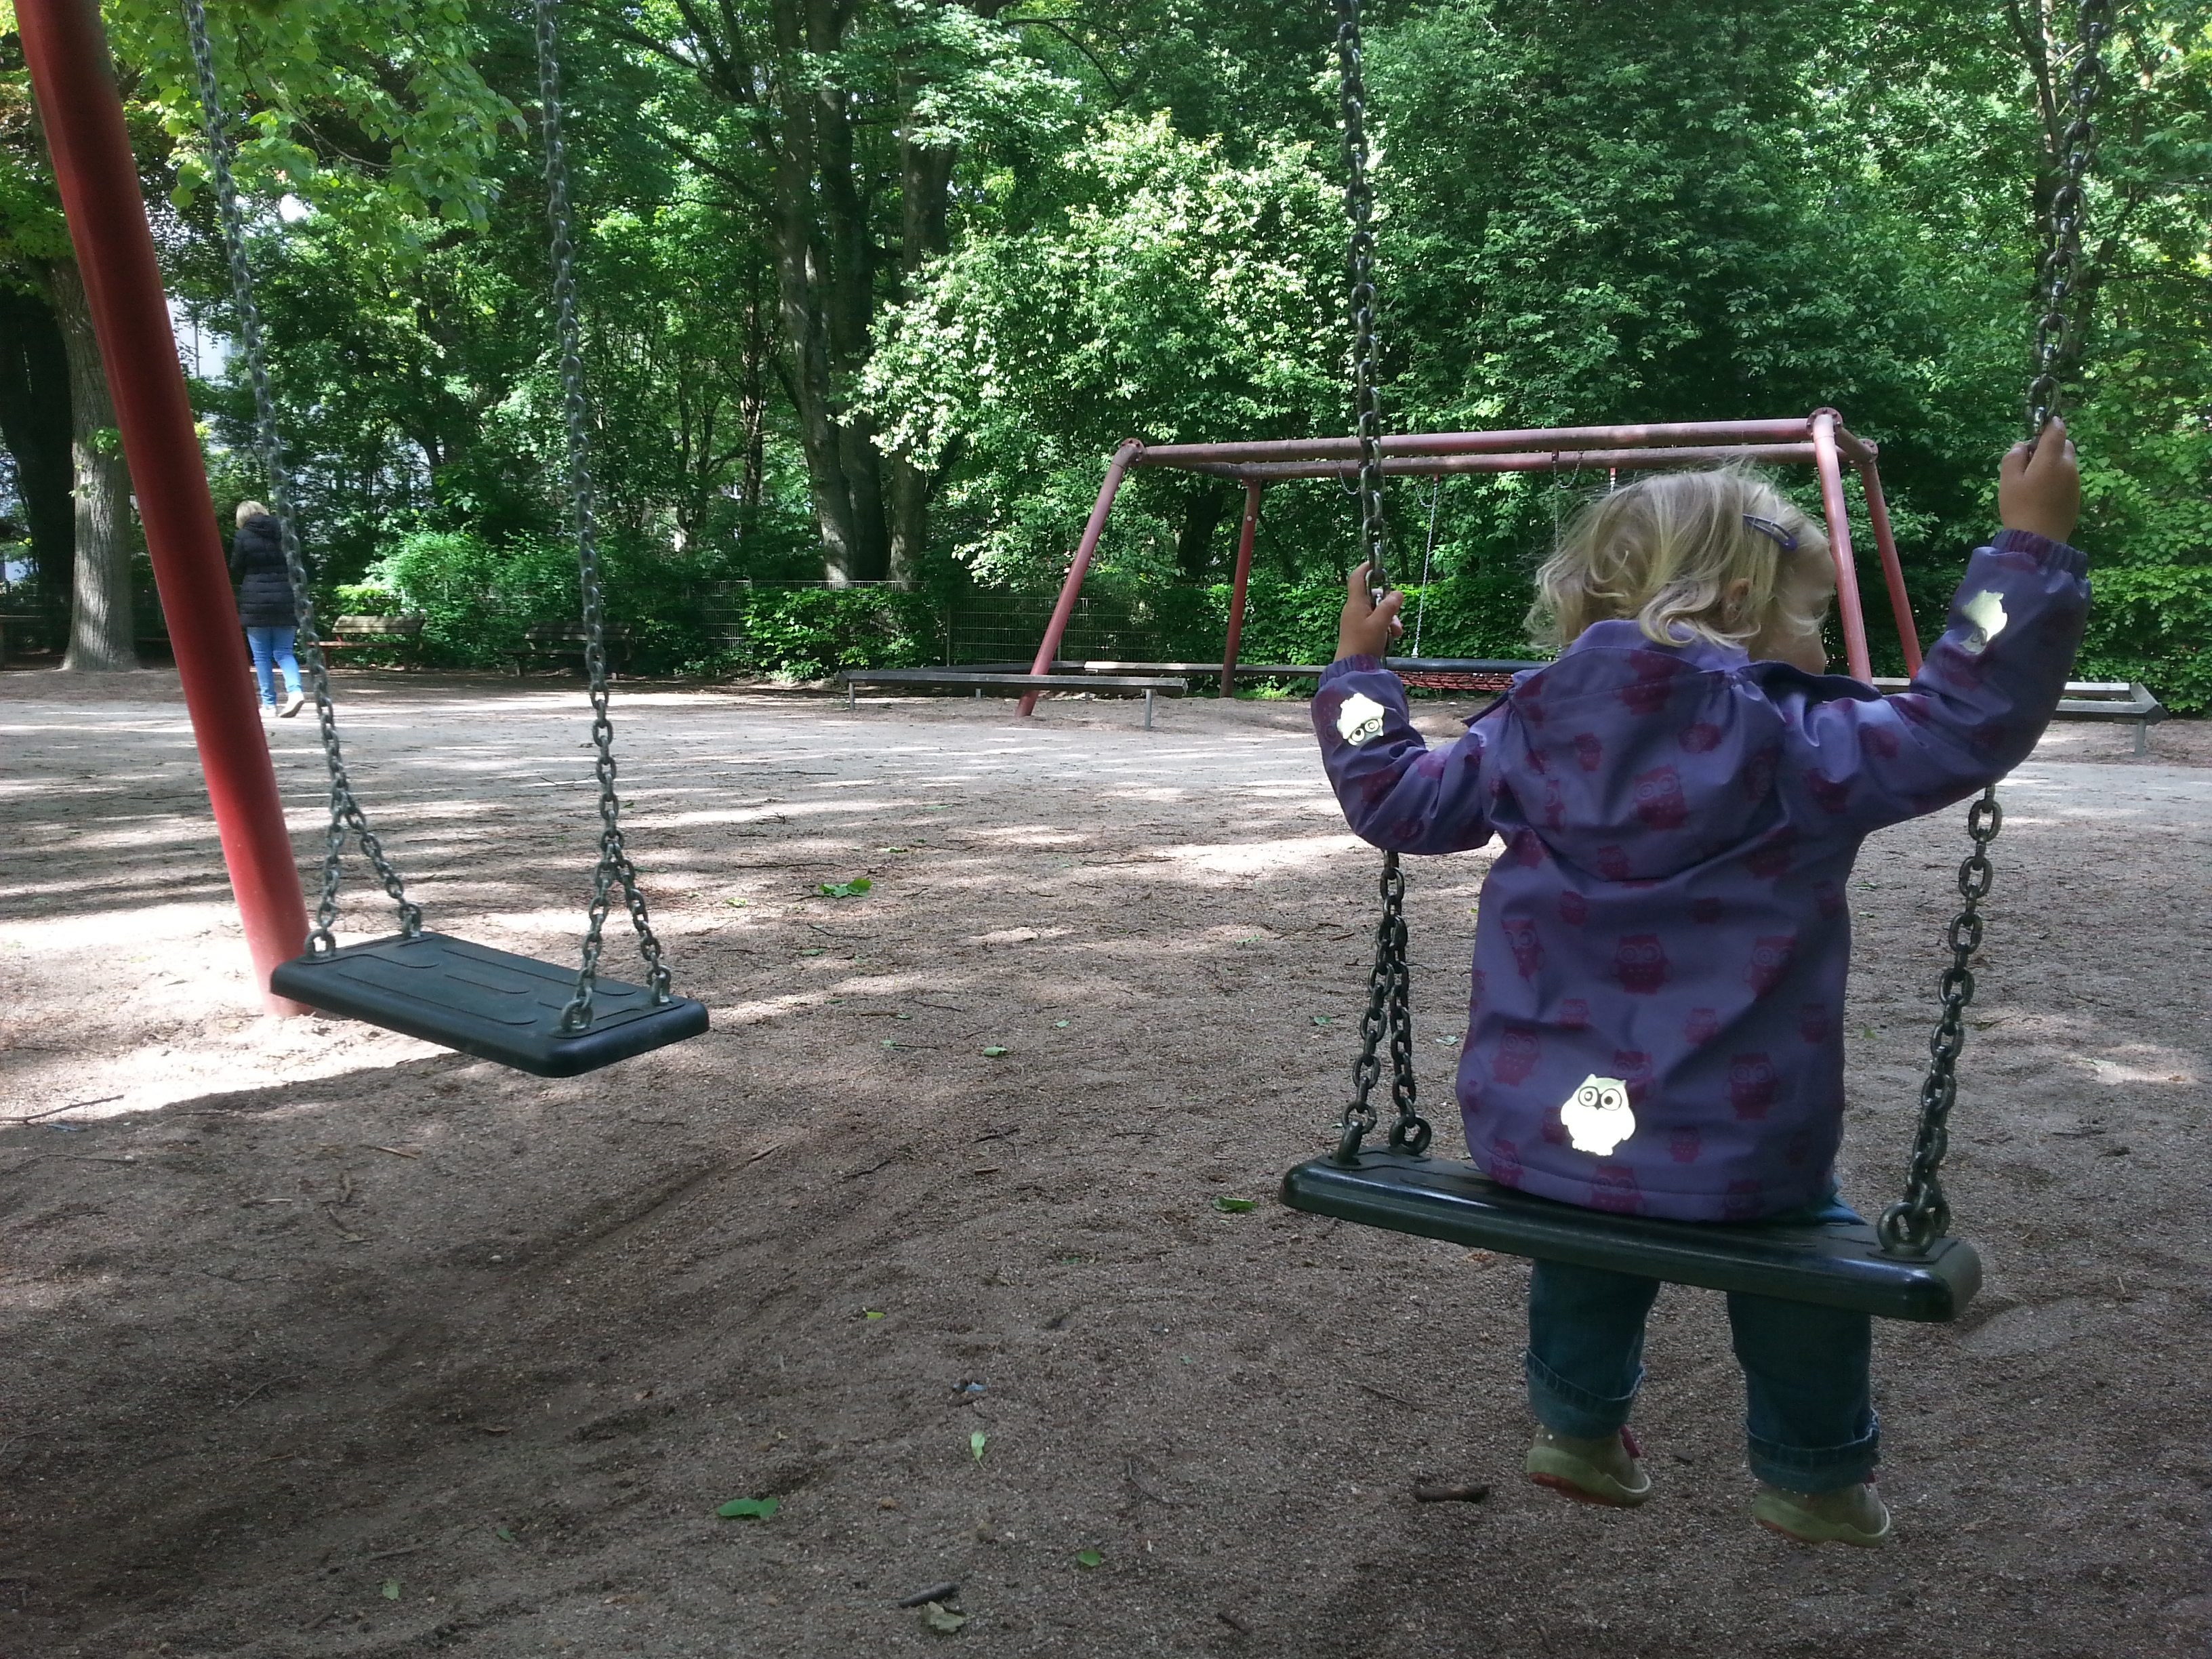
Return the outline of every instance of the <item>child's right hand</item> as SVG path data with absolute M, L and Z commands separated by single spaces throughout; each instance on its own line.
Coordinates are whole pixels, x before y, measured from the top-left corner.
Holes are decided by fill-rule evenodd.
M 2032 532 L 2058 543 L 2069 543 L 2079 517 L 2081 494 L 2076 453 L 2062 419 L 2053 418 L 2033 447 L 2026 442 L 2014 446 L 2001 463 L 1999 489 L 2000 519 L 2004 528 Z
M 1337 659 L 1354 655 L 1387 657 L 1393 638 L 1403 631 L 1397 614 L 1403 603 L 1402 591 L 1394 589 L 1376 605 L 1368 583 L 1369 565 L 1364 562 L 1348 573 L 1347 598 L 1340 618 Z

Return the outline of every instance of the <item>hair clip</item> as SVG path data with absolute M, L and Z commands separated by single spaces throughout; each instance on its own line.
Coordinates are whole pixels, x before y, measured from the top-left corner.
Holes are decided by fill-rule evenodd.
M 1784 553 L 1795 552 L 1799 545 L 1796 536 L 1772 520 L 1749 514 L 1744 514 L 1741 520 L 1746 526 L 1771 539 Z

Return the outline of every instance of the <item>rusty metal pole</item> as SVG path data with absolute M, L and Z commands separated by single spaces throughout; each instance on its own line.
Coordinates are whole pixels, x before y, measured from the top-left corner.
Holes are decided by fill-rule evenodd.
M 1245 508 L 1242 523 L 1233 580 L 1231 611 L 1228 620 L 1219 696 L 1232 698 L 1246 603 L 1249 579 L 1264 485 L 1255 480 L 1247 483 Z
M 1922 653 L 1888 513 L 1875 459 L 1870 455 L 1856 464 L 1894 618 L 1907 675 L 1917 675 L 1921 666 Z
M 1849 671 L 1853 677 L 1869 683 L 1873 678 L 1863 607 L 1859 593 L 1842 483 L 1837 435 L 1841 416 L 1832 408 L 1815 410 L 1811 419 L 1814 458 L 1837 580 L 1838 613 L 1844 635 Z
M 1115 452 L 1091 514 L 1082 535 L 1030 671 L 1034 674 L 1049 674 L 1114 500 L 1127 469 L 1144 447 L 1139 440 L 1126 439 Z M 1019 701 L 1017 713 L 1023 717 L 1031 715 L 1040 694 L 1035 690 L 1026 692 Z
M 300 952 L 307 931 L 306 910 L 266 738 L 259 725 L 225 559 L 120 100 L 94 0 L 16 0 L 15 15 L 76 261 L 82 276 L 124 449 L 226 862 L 264 1006 L 274 1013 L 309 1012 L 266 991 L 271 969 Z

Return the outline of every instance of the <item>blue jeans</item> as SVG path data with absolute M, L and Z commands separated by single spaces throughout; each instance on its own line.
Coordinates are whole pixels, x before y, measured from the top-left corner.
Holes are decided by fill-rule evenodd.
M 295 627 L 248 627 L 246 630 L 263 702 L 272 708 L 277 702 L 272 667 L 281 669 L 288 695 L 295 697 L 302 694 L 300 672 L 294 654 Z
M 1735 1352 L 1746 1381 L 1747 1459 L 1756 1479 L 1790 1491 L 1817 1493 L 1869 1480 L 1878 1459 L 1878 1421 L 1870 1404 L 1871 1319 L 1862 1313 L 1733 1292 L 1727 1298 Z M 1607 1438 L 1624 1427 L 1644 1375 L 1642 1361 L 1645 1318 L 1660 1286 L 1657 1279 L 1540 1260 L 1532 1272 L 1526 1369 L 1532 1407 L 1543 1426 L 1559 1435 Z M 1838 1197 L 1783 1219 L 1806 1221 L 1859 1219 Z

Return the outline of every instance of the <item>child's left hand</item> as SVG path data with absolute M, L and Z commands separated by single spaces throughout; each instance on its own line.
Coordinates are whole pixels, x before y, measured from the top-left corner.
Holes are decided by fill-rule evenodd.
M 1377 605 L 1373 602 L 1368 578 L 1370 566 L 1364 562 L 1352 570 L 1347 578 L 1347 598 L 1340 618 L 1337 659 L 1356 655 L 1386 657 L 1394 637 L 1403 632 L 1398 616 L 1404 598 L 1401 591 L 1393 590 Z

